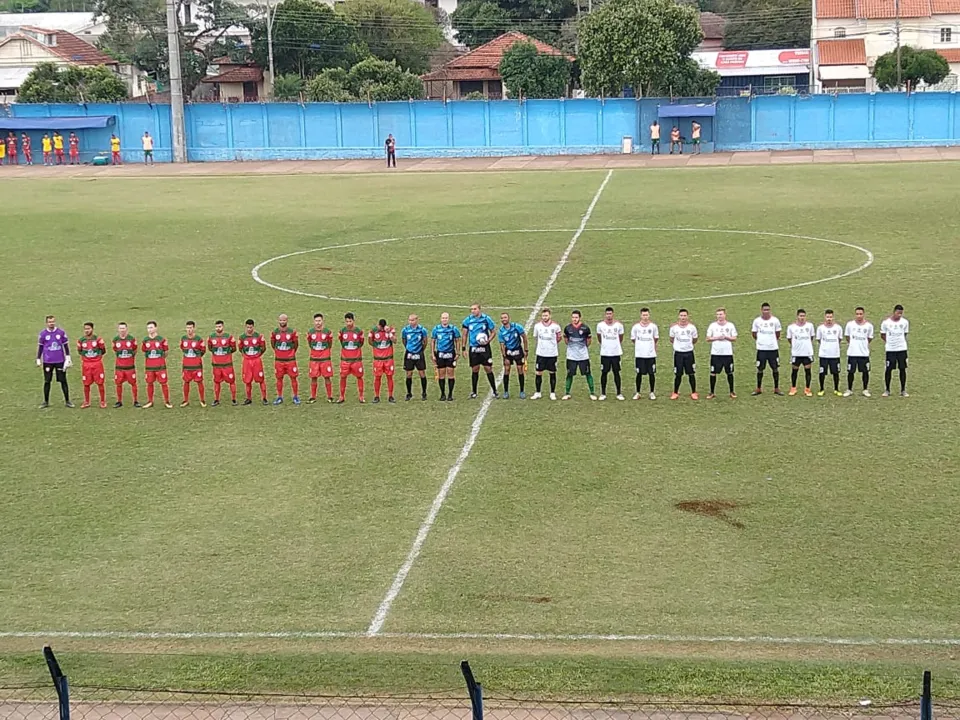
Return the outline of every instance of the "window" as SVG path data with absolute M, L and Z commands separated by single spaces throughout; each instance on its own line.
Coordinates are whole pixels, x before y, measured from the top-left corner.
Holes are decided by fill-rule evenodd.
M 846 29 L 842 27 L 839 27 L 834 30 L 834 38 L 840 39 L 846 37 Z
M 952 28 L 948 27 L 944 27 L 940 29 L 940 43 L 952 43 Z
M 768 76 L 764 77 L 764 90 L 766 94 L 774 94 L 782 92 L 782 88 L 794 88 L 796 84 L 796 79 L 794 75 L 788 76 Z

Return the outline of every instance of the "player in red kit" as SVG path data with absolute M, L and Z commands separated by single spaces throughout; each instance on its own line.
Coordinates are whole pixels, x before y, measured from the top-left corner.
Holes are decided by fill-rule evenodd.
M 141 343 L 141 349 L 145 358 L 145 379 L 147 386 L 148 402 L 143 406 L 146 410 L 154 405 L 154 384 L 159 382 L 164 400 L 164 406 L 168 409 L 172 408 L 169 397 L 168 377 L 166 365 L 166 356 L 169 351 L 169 345 L 167 339 L 158 334 L 158 329 L 156 321 L 148 321 L 147 326 L 147 335 Z
M 26 165 L 33 166 L 32 151 L 32 142 L 30 138 L 26 133 L 21 133 L 21 145 Z
M 206 345 L 203 339 L 196 335 L 196 323 L 191 320 L 186 323 L 186 334 L 181 338 L 180 348 L 183 355 L 182 366 L 183 396 L 181 407 L 189 406 L 190 382 L 196 383 L 201 407 L 206 407 L 205 396 L 205 388 L 203 376 L 203 356 L 206 350 Z
M 394 345 L 396 338 L 395 329 L 387 325 L 386 320 L 380 319 L 377 327 L 369 332 L 369 342 L 373 352 L 374 384 L 374 395 L 373 403 L 379 403 L 381 386 L 383 375 L 387 376 L 388 398 L 389 403 L 395 403 L 394 392 Z
M 68 139 L 69 151 L 69 163 L 72 165 L 80 164 L 79 156 L 79 139 L 74 132 L 71 132 Z
M 347 378 L 352 375 L 357 379 L 359 402 L 364 404 L 364 388 L 362 354 L 362 347 L 364 343 L 364 332 L 356 326 L 354 314 L 349 312 L 344 315 L 345 325 L 339 332 L 338 337 L 341 346 L 340 383 L 340 390 L 338 403 L 344 403 L 347 383 Z
M 10 132 L 6 140 L 6 151 L 8 164 L 15 165 L 19 164 L 17 152 L 17 139 L 14 133 Z
M 265 378 L 262 359 L 267 350 L 266 339 L 260 333 L 256 332 L 253 319 L 247 319 L 245 326 L 245 333 L 240 339 L 238 345 L 242 358 L 242 379 L 244 383 L 246 392 L 246 398 L 242 405 L 252 405 L 252 384 L 256 381 L 260 386 L 263 406 L 268 404 Z
M 138 387 L 136 373 L 135 357 L 138 350 L 137 339 L 129 335 L 127 323 L 120 322 L 118 326 L 117 334 L 112 342 L 112 347 L 115 354 L 115 380 L 117 401 L 113 407 L 121 409 L 123 397 L 123 387 L 125 383 L 131 386 L 134 407 L 140 408 L 138 400 Z
M 328 402 L 333 402 L 332 385 L 333 368 L 332 363 L 332 345 L 335 335 L 324 327 L 324 316 L 318 312 L 314 317 L 314 326 L 307 336 L 310 351 L 309 372 L 311 387 L 309 403 L 315 403 L 317 398 L 319 378 L 324 378 L 326 394 Z
M 97 384 L 100 398 L 100 408 L 106 408 L 105 383 L 105 374 L 102 357 L 106 352 L 104 340 L 94 334 L 94 324 L 87 321 L 84 325 L 83 335 L 77 342 L 77 350 L 82 359 L 82 378 L 84 394 L 84 401 L 80 409 L 90 408 L 90 385 Z
M 236 380 L 233 363 L 233 355 L 237 349 L 237 344 L 232 335 L 224 332 L 224 324 L 223 320 L 216 320 L 215 325 L 215 332 L 209 336 L 207 343 L 211 356 L 214 384 L 215 397 L 212 406 L 216 407 L 220 404 L 221 384 L 226 381 L 230 387 L 233 406 L 237 406 L 237 395 Z
M 271 334 L 271 345 L 275 354 L 275 371 L 277 396 L 274 401 L 275 406 L 283 403 L 283 377 L 290 377 L 290 381 L 294 405 L 299 405 L 300 401 L 298 393 L 298 369 L 296 361 L 296 355 L 299 343 L 297 331 L 288 325 L 288 317 L 285 313 L 278 316 L 278 325 Z

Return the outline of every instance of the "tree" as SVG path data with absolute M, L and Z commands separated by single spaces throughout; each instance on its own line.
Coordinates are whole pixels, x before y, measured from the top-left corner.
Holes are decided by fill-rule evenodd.
M 457 39 L 469 47 L 474 48 L 487 42 L 504 33 L 516 22 L 516 18 L 509 12 L 490 0 L 466 0 L 459 4 L 451 16 L 451 21 L 457 32 Z
M 422 73 L 428 71 L 430 55 L 444 43 L 443 32 L 433 12 L 422 3 L 415 0 L 347 0 L 337 5 L 338 12 L 355 26 L 361 40 L 373 56 L 388 61 L 395 61 L 400 67 L 415 73 Z
M 299 100 L 305 88 L 305 84 L 303 78 L 295 74 L 286 74 L 276 76 L 273 85 L 273 95 L 276 100 Z
M 389 62 L 374 58 L 367 58 L 356 65 L 347 72 L 341 69 L 329 69 L 324 71 L 308 83 L 307 93 L 311 100 L 322 102 L 344 102 L 353 100 L 368 101 L 382 101 L 420 99 L 424 98 L 424 87 L 418 76 L 402 69 L 394 62 Z
M 516 42 L 503 55 L 498 68 L 505 86 L 512 95 L 518 95 L 530 98 L 555 98 L 565 96 L 571 75 L 571 64 L 565 57 L 539 53 L 534 43 L 524 42 Z
M 39 63 L 24 80 L 18 92 L 18 101 L 25 103 L 112 102 L 128 99 L 128 94 L 126 86 L 120 77 L 104 66 L 90 67 L 74 66 L 60 67 L 53 63 Z
M 702 38 L 697 9 L 691 6 L 677 4 L 672 0 L 609 0 L 581 20 L 579 32 L 581 81 L 585 90 L 591 95 L 619 95 L 625 87 L 631 87 L 644 95 L 669 95 L 671 81 L 688 73 L 690 66 L 686 62 Z
M 897 54 L 895 50 L 877 58 L 872 73 L 878 84 L 882 90 L 896 89 L 908 84 L 913 88 L 921 81 L 928 85 L 934 85 L 944 80 L 950 71 L 948 61 L 933 50 L 923 50 L 904 45 L 901 50 L 899 79 L 898 83 Z
M 724 31 L 724 48 L 729 49 L 766 49 L 808 47 L 810 40 L 811 14 L 811 3 L 807 0 L 738 0 L 729 4 Z
M 450 17 L 461 42 L 471 47 L 475 47 L 511 30 L 518 30 L 530 36 L 551 44 L 559 43 L 563 21 L 577 15 L 577 4 L 572 0 L 464 0 Z

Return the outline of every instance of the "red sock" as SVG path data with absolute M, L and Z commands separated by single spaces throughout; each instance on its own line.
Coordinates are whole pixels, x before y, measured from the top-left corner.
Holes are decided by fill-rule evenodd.
M 88 385 L 84 385 L 83 392 L 84 390 L 84 400 L 85 404 L 89 404 L 90 400 L 90 386 Z
M 278 397 L 282 397 L 283 393 L 283 381 L 281 377 L 276 380 L 276 392 Z
M 246 399 L 251 401 L 252 397 L 252 383 L 245 383 L 245 387 Z
M 298 378 L 294 376 L 295 377 L 291 377 L 291 383 L 292 393 L 294 397 L 299 397 L 299 389 Z
M 379 398 L 381 389 L 382 377 L 381 375 L 375 375 L 374 386 L 374 393 L 375 397 Z M 358 386 L 359 389 L 359 383 Z
M 106 397 L 105 385 L 101 383 L 102 384 L 98 384 L 98 388 L 99 392 L 100 400 L 101 403 L 105 403 Z
M 205 388 L 203 383 L 198 382 L 197 385 L 200 401 L 201 403 L 205 404 L 206 400 L 205 399 Z
M 161 384 L 161 388 L 164 399 L 165 404 L 169 404 L 169 388 L 167 384 Z
M 310 399 L 315 400 L 317 396 L 318 390 L 318 381 L 316 378 L 312 378 L 311 381 Z
M 153 403 L 154 397 L 154 383 L 148 383 L 147 388 L 147 393 L 148 403 Z
M 121 384 L 117 384 L 116 386 L 116 390 L 117 402 L 122 402 L 122 397 L 123 393 Z
M 389 397 L 393 397 L 394 393 L 394 375 L 387 375 L 387 379 L 388 393 Z
M 185 403 L 189 401 L 189 389 L 190 387 L 189 382 L 183 384 L 183 402 Z
M 230 383 L 230 387 L 232 399 L 233 402 L 236 402 L 237 396 L 237 387 L 236 383 Z M 247 396 L 249 397 L 249 388 Z
M 358 393 L 361 400 L 364 398 L 364 381 L 362 377 L 358 377 L 357 380 Z
M 215 402 L 219 402 L 220 398 L 221 390 L 221 383 L 216 382 L 214 388 L 215 398 Z
M 344 400 L 347 383 L 347 379 L 346 376 L 341 375 L 340 380 L 340 400 Z
M 325 386 L 326 392 L 328 399 L 332 399 L 333 396 L 332 391 L 332 382 L 330 378 L 325 378 Z
M 265 381 L 260 383 L 261 394 L 262 396 L 262 400 L 266 400 L 267 398 L 267 394 L 266 383 Z
M 132 386 L 132 390 L 133 400 L 135 404 L 138 403 L 138 395 L 139 391 L 138 384 L 134 383 Z

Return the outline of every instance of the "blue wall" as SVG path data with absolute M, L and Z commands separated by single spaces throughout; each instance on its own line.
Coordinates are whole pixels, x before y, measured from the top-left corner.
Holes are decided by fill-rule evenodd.
M 390 132 L 396 137 L 399 157 L 490 156 L 532 154 L 587 154 L 619 151 L 623 136 L 633 136 L 636 152 L 648 151 L 648 129 L 663 99 L 569 100 L 402 102 L 368 104 L 193 104 L 186 107 L 187 152 L 191 161 L 290 160 L 381 157 L 384 137 Z M 787 96 L 719 99 L 715 119 L 702 119 L 704 152 L 721 151 L 854 147 L 886 147 L 960 144 L 960 93 L 890 94 Z M 169 106 L 144 104 L 100 105 L 15 105 L 11 108 L 16 117 L 95 115 L 116 115 L 116 127 L 79 132 L 84 160 L 109 149 L 110 132 L 116 132 L 122 141 L 125 161 L 141 159 L 139 138 L 148 130 L 155 138 L 155 157 L 160 162 L 171 160 Z M 678 123 L 683 136 L 690 137 L 691 118 Z M 33 133 L 35 153 L 39 150 L 40 134 Z M 671 123 L 665 120 L 664 139 Z

